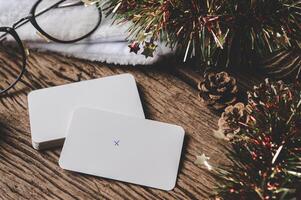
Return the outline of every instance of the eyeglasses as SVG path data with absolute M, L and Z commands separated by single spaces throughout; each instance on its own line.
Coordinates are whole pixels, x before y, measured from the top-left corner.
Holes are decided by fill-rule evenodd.
M 26 70 L 28 51 L 24 46 L 16 30 L 29 22 L 34 26 L 38 33 L 44 40 L 67 44 L 77 42 L 91 35 L 100 25 L 102 18 L 102 13 L 99 5 L 93 6 L 86 6 L 81 0 L 44 0 L 38 0 L 33 6 L 28 16 L 21 19 L 15 23 L 14 23 L 12 27 L 0 27 L 0 95 L 6 92 L 15 86 L 18 81 L 20 81 Z

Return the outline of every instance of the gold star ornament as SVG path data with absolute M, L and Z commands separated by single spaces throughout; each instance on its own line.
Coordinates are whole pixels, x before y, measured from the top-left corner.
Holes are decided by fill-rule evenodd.
M 145 42 L 144 51 L 143 49 L 142 55 L 143 55 L 147 58 L 149 57 L 153 57 L 154 55 L 154 53 L 158 45 L 157 45 L 152 42 Z

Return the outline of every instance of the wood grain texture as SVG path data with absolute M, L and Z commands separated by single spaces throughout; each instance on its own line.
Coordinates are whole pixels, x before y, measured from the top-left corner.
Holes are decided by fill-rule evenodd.
M 202 105 L 197 96 L 197 90 L 177 73 L 171 73 L 172 66 L 133 67 L 115 66 L 67 58 L 55 54 L 31 52 L 28 62 L 27 72 L 20 83 L 7 95 L 0 98 L 0 199 L 61 199 L 65 200 L 72 199 L 181 199 L 207 199 L 212 191 L 215 181 L 206 170 L 201 169 L 194 164 L 195 156 L 203 152 L 210 156 L 212 163 L 221 163 L 225 158 L 221 144 L 212 136 L 212 129 L 216 128 L 218 116 Z M 34 150 L 31 145 L 30 128 L 28 115 L 27 94 L 32 90 L 84 80 L 128 72 L 135 76 L 147 118 L 180 125 L 186 130 L 186 136 L 177 184 L 173 191 L 167 192 L 126 183 L 65 171 L 58 167 L 58 161 L 61 149 L 53 149 L 41 152 Z

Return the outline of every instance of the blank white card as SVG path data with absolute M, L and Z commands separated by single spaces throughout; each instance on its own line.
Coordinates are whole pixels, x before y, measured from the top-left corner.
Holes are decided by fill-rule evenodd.
M 64 169 L 126 182 L 167 190 L 171 190 L 175 187 L 185 132 L 180 126 L 178 126 L 154 121 L 136 118 L 88 108 L 80 108 L 74 112 L 73 118 L 70 124 L 59 162 L 61 167 Z

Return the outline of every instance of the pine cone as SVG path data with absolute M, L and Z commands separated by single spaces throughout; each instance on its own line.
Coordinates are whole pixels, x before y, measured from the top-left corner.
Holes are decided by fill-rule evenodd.
M 300 105 L 301 104 L 300 97 L 301 86 L 298 82 L 291 84 L 287 84 L 282 81 L 272 81 L 268 79 L 265 79 L 265 82 L 259 85 L 254 87 L 253 91 L 248 92 L 248 104 L 253 107 L 254 111 L 265 111 L 265 115 L 257 115 L 257 112 L 251 115 L 256 119 L 256 126 L 261 127 L 267 127 L 267 117 L 271 118 L 268 122 L 275 120 L 274 117 L 278 120 L 283 119 L 291 119 L 288 121 L 282 123 L 289 125 L 289 124 L 294 126 L 296 131 L 300 125 L 299 119 L 301 118 Z M 265 128 L 268 129 L 273 128 L 270 123 L 271 127 Z M 293 114 L 299 116 L 292 117 Z M 275 130 L 280 130 L 279 128 Z M 277 115 L 274 114 L 277 113 Z
M 254 87 L 253 91 L 249 92 L 248 93 L 248 100 L 250 105 L 256 105 L 258 104 L 267 106 L 270 109 L 278 109 L 278 104 L 280 100 L 285 99 L 290 96 L 292 95 L 291 92 L 287 86 L 281 81 L 276 82 L 272 82 L 268 79 L 265 79 L 265 82 L 260 84 L 259 86 L 254 86 Z M 293 100 L 290 97 L 289 100 Z
M 248 108 L 248 106 L 246 106 L 242 103 L 238 103 L 233 106 L 228 106 L 222 114 L 221 117 L 218 122 L 219 130 L 220 131 L 226 136 L 229 134 L 233 134 L 233 135 L 237 134 L 240 130 L 240 127 L 244 124 L 248 124 L 249 120 L 249 115 L 251 111 Z
M 232 105 L 236 102 L 237 98 L 238 89 L 236 83 L 236 79 L 228 75 L 228 73 L 224 72 L 214 73 L 216 72 L 209 72 L 205 74 L 204 79 L 198 86 L 200 91 L 200 97 L 204 103 L 208 106 L 213 108 L 218 111 L 220 111 L 227 107 L 227 106 Z

